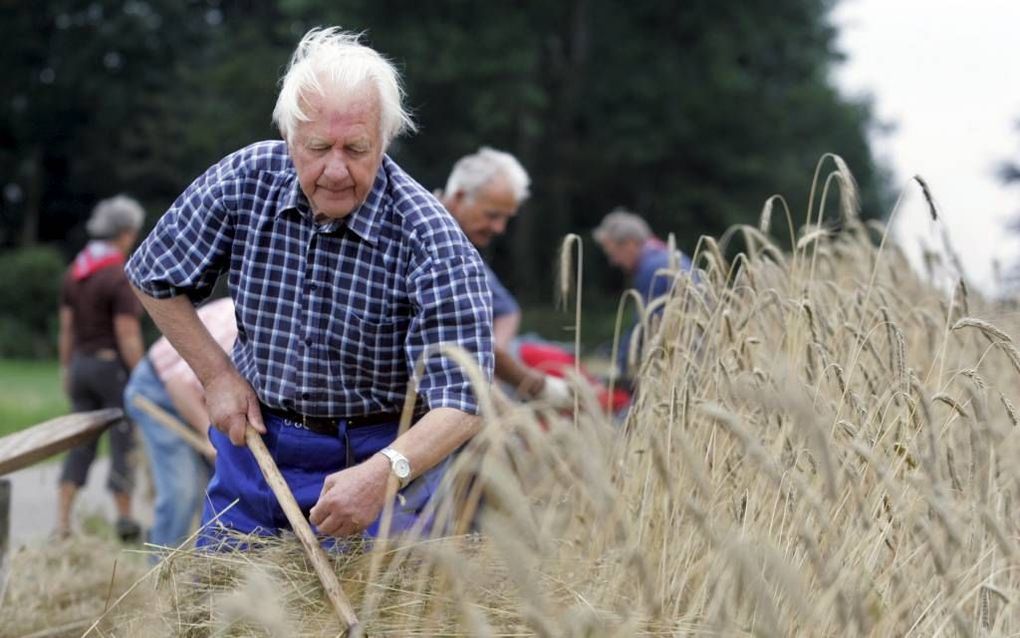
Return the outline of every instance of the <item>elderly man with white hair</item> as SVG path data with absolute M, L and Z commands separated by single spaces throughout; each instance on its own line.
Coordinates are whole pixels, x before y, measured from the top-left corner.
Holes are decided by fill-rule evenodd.
M 274 533 L 288 523 L 244 445 L 245 427 L 259 431 L 304 512 L 322 535 L 337 537 L 376 533 L 391 474 L 402 488 L 392 528 L 407 528 L 422 511 L 449 456 L 480 428 L 477 399 L 465 372 L 451 360 L 434 353 L 451 342 L 466 350 L 487 377 L 492 371 L 491 302 L 482 260 L 441 204 L 384 153 L 392 140 L 413 125 L 403 106 L 399 77 L 393 65 L 353 35 L 332 28 L 311 30 L 299 43 L 284 77 L 273 115 L 284 141 L 257 142 L 226 157 L 194 181 L 168 210 L 128 264 L 128 275 L 153 319 L 201 380 L 212 425 L 210 436 L 218 454 L 202 521 L 242 533 Z M 195 315 L 194 302 L 207 296 L 219 275 L 227 274 L 239 332 L 231 357 L 218 347 Z M 418 385 L 421 408 L 412 427 L 398 437 L 399 412 L 415 366 L 422 357 L 426 361 Z M 199 544 L 217 541 L 221 535 L 208 529 Z
M 143 208 L 133 198 L 119 195 L 99 202 L 93 210 L 86 227 L 91 239 L 74 260 L 67 272 L 61 290 L 59 317 L 59 355 L 64 385 L 75 412 L 123 406 L 123 392 L 129 373 L 143 356 L 143 346 L 139 319 L 143 312 L 125 276 L 124 267 L 126 256 L 134 245 L 145 216 Z M 130 421 L 122 420 L 109 429 L 111 464 L 107 486 L 113 495 L 118 517 L 115 529 L 123 540 L 136 540 L 141 529 L 132 517 L 131 496 L 134 475 L 128 458 L 133 447 L 133 432 Z M 97 440 L 73 448 L 65 458 L 59 486 L 57 536 L 70 534 L 73 505 L 78 491 L 85 483 L 97 450 Z
M 484 146 L 478 152 L 463 157 L 455 163 L 441 197 L 443 203 L 457 221 L 468 238 L 479 249 L 485 249 L 495 237 L 504 233 L 510 220 L 517 215 L 520 207 L 529 196 L 530 177 L 514 155 Z M 521 317 L 520 305 L 487 264 L 486 273 L 493 303 L 493 331 L 496 377 L 525 396 L 545 401 L 556 407 L 569 407 L 574 402 L 568 386 L 562 379 L 547 375 L 523 365 L 511 352 L 511 344 L 517 335 Z

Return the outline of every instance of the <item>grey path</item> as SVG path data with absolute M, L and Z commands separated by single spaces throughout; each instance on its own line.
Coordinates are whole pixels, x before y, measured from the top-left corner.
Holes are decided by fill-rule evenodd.
M 57 489 L 61 466 L 59 462 L 49 462 L 36 465 L 4 476 L 12 483 L 11 508 L 11 548 L 42 541 L 53 531 L 56 523 L 57 501 Z M 87 484 L 79 493 L 75 508 L 76 527 L 80 528 L 81 519 L 87 515 L 99 514 L 109 521 L 115 521 L 115 511 L 111 496 L 105 486 L 109 465 L 109 457 L 99 457 L 92 465 Z M 145 498 L 145 494 L 150 491 L 144 468 L 139 468 L 137 484 L 134 495 L 134 509 L 138 520 L 146 529 L 151 525 L 152 517 L 151 498 Z

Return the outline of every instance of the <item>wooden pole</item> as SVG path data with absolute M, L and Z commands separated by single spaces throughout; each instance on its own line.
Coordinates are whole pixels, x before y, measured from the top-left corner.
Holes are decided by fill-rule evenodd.
M 136 394 L 131 401 L 136 407 L 145 412 L 163 426 L 177 434 L 191 447 L 211 461 L 215 460 L 216 452 L 211 443 L 204 439 L 191 427 L 146 397 Z
M 8 435 L 0 437 L 0 476 L 31 465 L 43 459 L 91 440 L 98 436 L 106 429 L 124 417 L 122 411 L 116 407 L 92 412 L 77 413 L 59 417 Z
M 2 608 L 7 582 L 9 570 L 9 566 L 7 557 L 10 532 L 11 482 L 7 479 L 0 479 L 0 608 Z
M 316 572 L 342 624 L 344 630 L 349 636 L 358 633 L 359 623 L 352 606 L 344 592 L 327 556 L 317 540 L 285 481 L 258 432 L 249 427 L 245 433 L 245 439 L 248 447 L 253 454 L 268 484 L 274 493 L 294 531 L 298 537 Z

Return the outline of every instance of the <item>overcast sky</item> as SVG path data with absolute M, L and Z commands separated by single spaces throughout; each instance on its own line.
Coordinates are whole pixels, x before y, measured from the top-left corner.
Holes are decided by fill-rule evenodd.
M 879 121 L 895 125 L 893 132 L 875 137 L 873 149 L 893 172 L 897 193 L 909 189 L 893 224 L 894 232 L 907 249 L 919 254 L 919 242 L 930 241 L 932 226 L 916 187 L 906 185 L 911 175 L 921 174 L 928 182 L 942 210 L 952 243 L 961 257 L 969 279 L 987 294 L 995 292 L 992 261 L 998 258 L 1004 266 L 1020 259 L 1020 237 L 1004 232 L 1004 222 L 1011 214 L 1020 220 L 1020 189 L 1001 186 L 995 174 L 997 164 L 1007 159 L 1020 160 L 1020 51 L 1020 0 L 842 0 L 832 17 L 840 30 L 839 47 L 849 58 L 836 73 L 837 84 L 849 95 L 871 94 Z

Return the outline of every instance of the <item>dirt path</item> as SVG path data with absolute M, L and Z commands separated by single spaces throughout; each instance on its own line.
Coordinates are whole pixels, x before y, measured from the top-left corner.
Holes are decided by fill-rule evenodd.
M 45 539 L 55 527 L 57 507 L 57 488 L 61 467 L 59 461 L 39 464 L 4 476 L 12 483 L 11 508 L 11 549 Z M 109 457 L 101 457 L 95 461 L 90 471 L 88 483 L 79 494 L 75 508 L 76 526 L 80 528 L 81 520 L 88 516 L 99 515 L 111 522 L 115 520 L 115 512 L 111 497 L 105 486 L 109 465 Z M 140 476 L 134 495 L 134 507 L 137 519 L 146 530 L 152 523 L 152 501 L 142 496 L 149 490 L 144 472 L 139 472 Z

